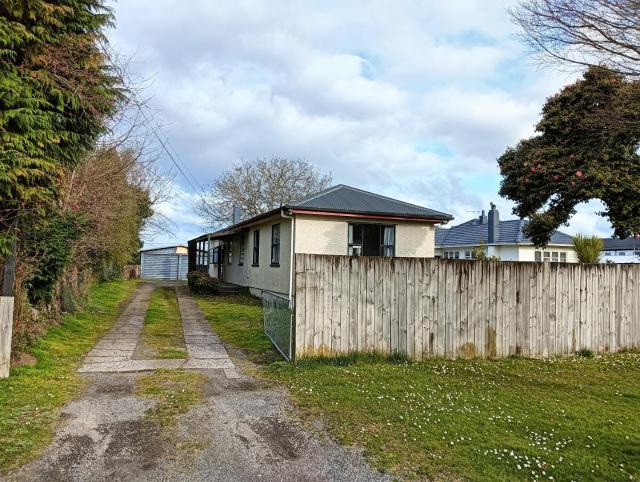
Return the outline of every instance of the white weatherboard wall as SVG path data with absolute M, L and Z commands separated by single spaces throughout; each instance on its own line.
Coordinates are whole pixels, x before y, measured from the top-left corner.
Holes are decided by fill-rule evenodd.
M 252 227 L 247 232 L 231 237 L 231 263 L 229 263 L 228 255 L 225 254 L 223 279 L 227 282 L 249 287 L 253 294 L 258 295 L 264 290 L 289 295 L 291 220 L 284 218 L 272 218 L 264 222 Z M 280 266 L 271 266 L 271 233 L 273 224 L 280 224 Z M 259 262 L 258 266 L 252 266 L 253 250 L 253 233 L 256 229 L 260 231 L 260 239 Z M 240 257 L 240 239 L 243 235 L 245 240 L 245 252 L 243 265 L 239 265 Z
M 501 261 L 510 261 L 535 262 L 535 251 L 563 252 L 567 253 L 567 262 L 574 263 L 578 261 L 575 252 L 571 247 L 564 245 L 559 245 L 549 246 L 544 250 L 537 249 L 530 245 L 503 244 L 505 245 L 490 245 L 486 247 L 487 256 L 498 256 Z M 459 259 L 465 260 L 465 251 L 472 251 L 477 246 L 447 246 L 437 248 L 436 252 L 439 256 L 444 257 L 444 252 L 459 251 Z
M 348 250 L 348 223 L 371 223 L 392 225 L 396 226 L 396 241 L 395 248 L 397 257 L 434 257 L 434 227 L 432 223 L 364 218 L 324 216 L 306 215 L 296 215 L 295 252 L 311 254 L 346 255 Z

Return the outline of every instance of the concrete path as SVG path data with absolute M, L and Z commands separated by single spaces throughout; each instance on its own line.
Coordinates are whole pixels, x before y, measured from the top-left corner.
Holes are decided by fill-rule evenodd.
M 132 358 L 141 333 L 152 290 L 157 285 L 143 284 L 137 288 L 133 299 L 111 330 L 88 354 L 78 372 L 86 373 L 133 372 L 160 369 L 221 369 L 228 378 L 236 378 L 238 375 L 223 345 L 213 331 L 197 304 L 186 292 L 185 287 L 177 286 L 178 300 L 188 358 L 186 359 L 151 359 L 139 360 Z
M 174 427 L 162 427 L 149 414 L 156 401 L 136 396 L 136 380 L 146 374 L 132 371 L 84 372 L 88 385 L 83 397 L 68 404 L 62 409 L 61 424 L 52 443 L 39 458 L 5 477 L 7 481 L 313 481 L 389 481 L 388 477 L 370 468 L 358 450 L 342 447 L 326 435 L 316 422 L 300 420 L 285 391 L 268 383 L 234 371 L 230 378 L 228 369 L 208 368 L 200 369 L 206 375 L 205 398 L 187 413 L 178 418 Z M 195 363 L 211 364 L 222 359 L 217 337 L 204 323 L 195 303 L 181 291 L 179 297 L 180 309 L 183 316 L 189 359 Z M 124 338 L 132 338 L 142 311 L 150 296 L 150 287 L 139 287 L 117 328 Z M 92 357 L 124 357 L 128 355 L 93 352 Z M 90 359 L 86 366 L 101 363 L 121 363 Z M 99 350 L 107 350 L 101 341 Z M 104 341 L 113 341 L 108 334 Z

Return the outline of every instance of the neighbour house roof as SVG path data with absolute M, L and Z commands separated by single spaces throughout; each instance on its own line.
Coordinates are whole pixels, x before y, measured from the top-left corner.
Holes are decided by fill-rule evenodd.
M 604 250 L 636 250 L 640 249 L 640 239 L 631 237 L 626 239 L 610 238 L 603 238 Z
M 282 210 L 303 213 L 333 213 L 369 216 L 374 216 L 416 219 L 435 222 L 445 222 L 454 218 L 449 214 L 384 196 L 341 184 L 329 188 L 307 197 L 294 201 L 275 209 L 250 218 L 212 234 L 217 237 L 228 235 L 238 231 L 251 224 L 262 219 L 276 215 Z M 198 239 L 206 239 L 205 235 Z
M 489 224 L 487 223 L 481 224 L 477 218 L 476 218 L 448 229 L 436 227 L 435 243 L 436 247 L 449 246 L 477 245 L 481 242 L 487 243 Z M 507 220 L 499 222 L 499 236 L 496 244 L 528 244 L 532 241 L 525 236 L 522 230 L 528 223 L 528 221 L 516 219 L 517 220 Z M 570 235 L 557 231 L 551 237 L 550 244 L 572 244 L 572 238 Z

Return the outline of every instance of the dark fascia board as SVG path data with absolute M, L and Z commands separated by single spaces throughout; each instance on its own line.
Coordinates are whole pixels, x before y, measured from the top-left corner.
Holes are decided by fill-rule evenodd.
M 446 222 L 452 220 L 453 216 L 446 214 L 420 215 L 422 214 L 393 213 L 376 211 L 364 211 L 349 209 L 331 209 L 302 206 L 295 206 L 291 205 L 286 207 L 290 210 L 311 211 L 319 213 L 317 214 L 328 213 L 335 213 L 361 215 L 365 217 L 368 216 L 396 218 L 415 219 L 438 222 Z

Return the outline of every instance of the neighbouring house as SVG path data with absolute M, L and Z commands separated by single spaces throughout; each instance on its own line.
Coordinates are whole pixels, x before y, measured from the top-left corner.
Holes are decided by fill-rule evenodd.
M 258 295 L 265 291 L 289 296 L 293 285 L 293 260 L 297 253 L 360 256 L 414 257 L 434 257 L 435 226 L 453 219 L 451 215 L 345 185 L 336 185 L 318 193 L 242 221 L 238 210 L 234 208 L 234 224 L 224 229 L 189 240 L 189 271 L 206 270 L 211 276 L 232 284 L 248 287 L 252 293 Z
M 181 245 L 171 246 L 158 248 L 144 249 L 140 250 L 140 278 L 145 279 L 170 280 L 186 280 L 188 265 L 188 251 L 187 246 Z
M 496 256 L 505 261 L 520 261 L 577 262 L 577 257 L 573 248 L 572 239 L 570 235 L 557 231 L 553 234 L 549 243 L 545 249 L 535 248 L 532 243 L 522 232 L 528 221 L 518 219 L 500 221 L 497 207 L 492 203 L 488 216 L 483 209 L 480 216 L 459 225 L 448 228 L 436 228 L 435 250 L 436 256 L 451 259 L 474 259 L 474 250 L 482 246 L 487 256 Z
M 624 263 L 640 263 L 640 238 L 634 237 L 625 239 L 609 238 L 603 238 L 603 242 L 604 246 L 603 251 L 602 262 Z

